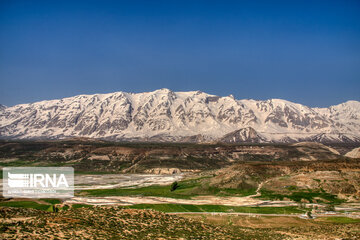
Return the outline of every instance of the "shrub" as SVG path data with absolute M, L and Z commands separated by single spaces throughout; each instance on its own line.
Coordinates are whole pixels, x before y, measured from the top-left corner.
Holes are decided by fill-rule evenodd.
M 177 181 L 176 181 L 172 183 L 170 189 L 170 191 L 175 191 L 179 186 Z

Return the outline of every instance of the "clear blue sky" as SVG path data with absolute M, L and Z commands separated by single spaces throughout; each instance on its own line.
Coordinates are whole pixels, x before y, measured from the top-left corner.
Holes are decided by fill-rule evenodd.
M 281 98 L 311 106 L 329 106 L 349 100 L 360 100 L 360 1 L 343 0 L 337 1 L 192 1 L 155 1 L 75 1 L 0 0 L 0 103 L 9 106 L 17 104 L 72 96 L 82 94 L 105 93 L 119 91 L 139 92 L 167 88 L 177 91 L 199 90 L 222 96 L 232 94 L 238 99 L 249 98 L 258 99 Z

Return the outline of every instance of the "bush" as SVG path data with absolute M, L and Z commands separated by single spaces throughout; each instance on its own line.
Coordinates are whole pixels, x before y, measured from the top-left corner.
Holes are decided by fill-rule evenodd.
M 177 181 L 176 181 L 172 183 L 170 189 L 170 191 L 175 191 L 179 186 Z

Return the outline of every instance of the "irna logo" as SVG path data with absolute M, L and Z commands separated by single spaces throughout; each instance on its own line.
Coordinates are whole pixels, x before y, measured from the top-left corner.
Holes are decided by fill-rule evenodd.
M 3 196 L 6 197 L 43 198 L 68 198 L 73 197 L 74 185 L 74 171 L 72 167 L 16 167 L 12 168 L 3 168 Z
M 44 187 L 42 188 L 49 187 L 57 188 L 60 187 L 69 187 L 69 185 L 64 174 L 16 174 L 8 172 L 8 185 L 11 187 L 20 187 L 24 188 L 28 187 L 32 188 L 33 187 Z

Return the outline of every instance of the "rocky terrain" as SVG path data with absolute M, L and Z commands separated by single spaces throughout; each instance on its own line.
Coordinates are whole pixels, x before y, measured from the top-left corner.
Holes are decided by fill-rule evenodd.
M 190 219 L 203 220 L 206 222 L 222 226 L 227 225 L 248 229 L 261 233 L 253 239 L 277 239 L 277 234 L 281 234 L 280 239 L 291 239 L 306 240 L 310 239 L 319 240 L 358 239 L 359 236 L 360 220 L 353 220 L 348 223 L 344 223 L 342 218 L 318 218 L 314 220 L 302 219 L 295 217 L 267 217 L 249 216 L 245 217 L 241 216 L 235 216 L 231 217 L 225 216 L 208 216 L 205 218 L 201 215 L 182 215 Z
M 250 189 L 258 187 L 261 183 L 261 196 L 268 199 L 279 200 L 286 200 L 327 203 L 334 203 L 344 201 L 359 202 L 360 198 L 360 162 L 357 160 L 349 160 L 316 161 L 308 162 L 304 161 L 290 162 L 274 162 L 268 163 L 264 162 L 244 163 L 239 163 L 217 171 L 214 177 L 208 180 L 210 186 L 217 187 L 239 189 Z
M 73 166 L 76 171 L 88 171 L 122 173 L 140 173 L 169 174 L 185 172 L 196 172 L 214 170 L 226 167 L 238 162 L 255 161 L 307 161 L 340 159 L 344 158 L 336 149 L 317 143 L 285 144 L 276 145 L 274 144 L 193 144 L 141 143 L 119 143 L 99 141 L 84 141 L 74 140 L 72 141 L 5 141 L 0 142 L 0 166 Z M 347 148 L 351 149 L 354 145 L 351 145 Z
M 355 148 L 344 155 L 347 157 L 356 158 L 360 158 L 360 146 L 359 148 Z
M 156 211 L 147 210 L 124 209 L 117 207 L 99 207 L 72 209 L 53 213 L 30 209 L 23 209 L 7 207 L 0 207 L 0 238 L 5 239 L 160 239 L 260 239 L 356 239 L 360 237 L 359 233 L 360 225 L 357 219 L 345 224 L 327 220 L 316 221 L 302 220 L 298 218 L 288 218 L 248 217 L 197 216 L 190 215 L 185 218 Z
M 300 199 L 315 201 L 317 197 L 323 201 L 335 201 L 334 197 L 349 201 L 359 201 L 360 197 L 360 170 L 360 162 L 356 159 L 342 156 L 334 145 L 331 147 L 318 143 L 307 142 L 291 144 L 199 144 L 137 143 L 119 143 L 99 141 L 82 141 L 78 140 L 66 141 L 0 141 L 0 166 L 73 166 L 76 172 L 91 173 L 113 173 L 172 174 L 174 178 L 182 173 L 199 176 L 210 176 L 201 180 L 191 192 L 195 193 L 210 194 L 216 189 L 233 189 L 248 192 L 254 191 L 261 183 L 263 195 L 275 200 L 290 199 L 298 201 L 293 195 L 299 194 L 305 196 L 312 195 L 308 198 L 302 196 Z M 115 181 L 117 175 L 107 175 L 110 182 L 101 184 L 110 186 Z M 344 152 L 345 145 L 341 145 L 338 149 Z M 316 192 L 312 194 L 308 193 L 309 189 Z M 148 177 L 156 180 L 156 175 Z M 347 149 L 351 149 L 354 145 L 349 145 Z
M 201 144 L 185 143 L 131 143 L 109 142 L 102 140 L 78 138 L 70 140 L 32 141 L 6 140 L 0 141 L 0 167 L 13 166 L 73 166 L 77 175 L 78 184 L 75 197 L 66 201 L 38 199 L 32 201 L 21 199 L 0 199 L 0 239 L 171 239 L 358 239 L 360 226 L 358 216 L 360 196 L 360 161 L 355 155 L 345 156 L 346 152 L 356 153 L 359 144 L 354 143 L 325 145 L 320 143 L 308 142 L 281 144 L 249 143 L 236 144 L 232 143 Z M 315 220 L 301 219 L 292 214 L 301 214 L 311 206 L 322 216 Z M 198 217 L 191 215 L 184 217 L 163 213 L 169 210 L 173 212 L 185 211 L 201 211 L 205 214 Z M 329 219 L 325 213 L 329 208 L 338 211 L 339 215 Z M 172 175 L 146 175 L 145 179 L 138 175 L 121 175 L 122 173 L 167 174 Z M 173 181 L 178 181 L 178 189 L 171 191 L 170 186 Z M 257 212 L 274 213 L 271 217 L 257 214 Z M 223 212 L 223 215 L 206 214 L 213 211 Z M 344 211 L 351 212 L 351 219 L 346 215 Z M 28 207 L 47 211 L 24 209 Z M 156 209 L 163 211 L 146 210 L 143 208 Z M 113 206 L 90 206 L 87 204 Z M 290 211 L 290 215 L 285 215 L 285 210 Z M 250 217 L 250 210 L 256 214 Z
M 88 208 L 74 209 L 57 213 L 50 213 L 32 210 L 29 211 L 25 209 L 19 212 L 15 209 L 9 208 L 0 208 L 1 221 L 0 219 L 1 232 L 0 235 L 2 239 L 170 239 L 188 239 L 189 237 L 199 239 L 238 239 L 235 232 L 198 221 L 190 220 L 149 210 L 141 210 L 97 207 L 89 209 Z
M 0 137 L 4 139 L 55 139 L 71 137 L 84 137 L 122 141 L 212 142 L 217 141 L 232 143 L 237 142 L 286 142 L 311 141 L 327 143 L 336 142 L 360 142 L 360 101 L 350 101 L 327 108 L 312 108 L 285 100 L 273 99 L 263 101 L 257 100 L 236 100 L 233 96 L 221 97 L 198 91 L 182 92 L 174 92 L 168 89 L 161 89 L 153 92 L 137 93 L 116 92 L 107 94 L 81 95 L 64 99 L 44 101 L 7 107 L 0 106 Z

